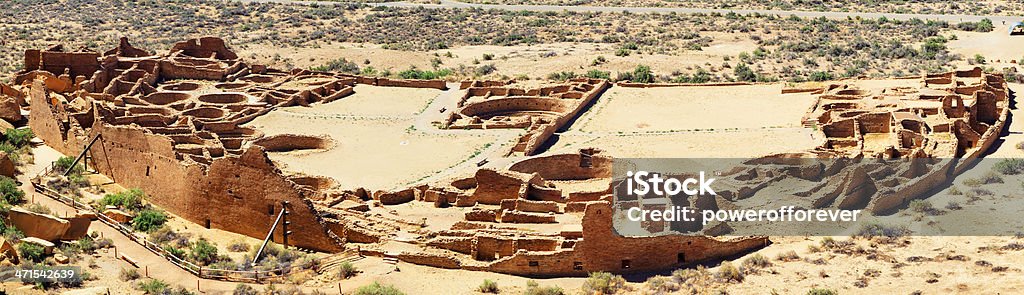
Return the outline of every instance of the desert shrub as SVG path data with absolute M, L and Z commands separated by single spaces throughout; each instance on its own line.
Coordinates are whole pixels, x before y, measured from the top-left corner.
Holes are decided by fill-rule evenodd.
M 915 199 L 909 203 L 909 207 L 912 211 L 920 213 L 932 214 L 936 211 L 931 202 L 926 200 Z
M 204 239 L 199 239 L 193 243 L 190 249 L 189 257 L 196 262 L 202 265 L 206 265 L 215 262 L 218 258 L 218 251 L 217 247 Z
M 497 283 L 488 279 L 485 279 L 481 285 L 476 289 L 478 292 L 485 293 L 489 293 L 496 294 L 500 292 L 500 290 Z
M 739 82 L 740 81 L 752 82 L 756 81 L 757 77 L 756 73 L 751 69 L 744 63 L 739 63 L 734 69 L 734 74 Z
M 109 248 L 113 246 L 113 241 L 109 238 L 101 238 L 95 240 L 95 247 L 98 249 Z
M 180 259 L 186 258 L 186 254 L 185 251 L 179 248 L 175 247 L 171 245 L 166 245 L 162 248 L 168 254 L 174 257 L 176 257 Z
M 233 290 L 232 295 L 259 295 L 258 291 L 254 288 L 246 284 L 241 284 L 241 283 L 236 286 L 237 287 Z
M 597 293 L 602 294 L 614 294 L 625 287 L 625 279 L 620 276 L 605 272 L 595 272 L 590 274 L 589 278 L 583 284 L 582 289 L 589 294 L 593 294 Z
M 74 157 L 64 156 L 58 159 L 54 164 L 54 172 L 57 173 L 62 174 L 70 169 L 72 174 L 76 174 L 80 175 L 84 171 L 84 167 L 80 163 L 76 164 L 74 163 L 75 159 Z M 72 168 L 73 163 L 74 167 Z
M 679 290 L 679 285 L 673 280 L 668 277 L 659 276 L 655 276 L 647 280 L 645 286 L 648 291 L 652 291 L 660 294 L 672 292 Z
M 18 246 L 17 250 L 19 255 L 24 259 L 35 262 L 41 262 L 45 257 L 45 251 L 44 247 L 36 244 L 22 242 Z
M 954 185 L 948 190 L 948 194 L 951 195 L 963 195 L 963 193 L 958 187 Z
M 168 227 L 161 227 L 149 234 L 150 241 L 159 244 L 163 244 L 178 239 L 179 235 L 170 228 Z
M 24 202 L 25 193 L 19 188 L 17 183 L 15 180 L 5 176 L 0 176 L 0 196 L 6 204 L 13 205 L 20 204 Z
M 630 81 L 636 83 L 654 83 L 655 79 L 654 75 L 649 66 L 643 65 L 638 65 L 632 73 Z
M 25 206 L 25 209 L 31 212 L 37 213 L 40 214 L 52 214 L 52 212 L 50 208 L 38 203 L 32 203 Z
M 335 72 L 342 72 L 355 74 L 360 72 L 358 65 L 356 63 L 349 61 L 344 58 L 333 60 L 323 65 L 317 66 L 310 69 L 314 71 Z
M 741 282 L 743 279 L 743 275 L 741 271 L 731 263 L 727 261 L 721 263 L 715 277 L 728 282 Z
M 799 260 L 800 256 L 793 250 L 788 250 L 790 251 L 780 253 L 776 256 L 776 260 L 785 261 L 792 261 Z
M 549 286 L 541 287 L 536 281 L 530 280 L 527 283 L 527 287 L 523 294 L 524 295 L 564 295 L 565 293 L 563 289 L 559 287 L 555 286 Z
M 1024 173 L 1024 159 L 1003 159 L 994 165 L 993 169 L 998 172 L 1005 175 L 1016 175 Z
M 954 201 L 949 201 L 945 207 L 948 210 L 958 210 L 962 209 L 962 207 L 958 202 Z
M 251 245 L 250 244 L 243 241 L 235 241 L 228 246 L 228 250 L 234 252 L 245 252 L 250 251 L 251 247 Z
M 982 184 L 984 184 L 1004 183 L 1003 179 L 999 174 L 992 171 L 988 171 L 985 175 L 984 174 L 980 180 Z
M 829 289 L 817 288 L 813 288 L 807 292 L 807 295 L 838 295 L 837 291 Z
M 378 282 L 374 282 L 373 284 L 362 286 L 356 290 L 355 295 L 404 295 L 404 293 L 400 291 L 396 288 L 390 285 L 381 284 Z
M 986 62 L 986 60 L 984 56 L 980 54 L 975 54 L 975 55 L 973 58 L 973 62 L 977 64 L 985 64 Z
M 593 79 L 603 79 L 607 80 L 611 78 L 610 77 L 611 73 L 608 71 L 603 71 L 594 69 L 589 71 L 585 74 L 585 77 Z
M 411 67 L 411 68 L 401 72 L 398 74 L 400 78 L 405 79 L 424 79 L 429 80 L 442 78 L 451 74 L 452 74 L 452 71 L 448 69 L 444 69 L 433 71 L 428 70 L 426 71 Z
M 152 294 L 156 295 L 159 294 L 161 295 L 169 292 L 170 290 L 168 289 L 169 285 L 161 280 L 154 279 L 151 279 L 141 282 L 137 285 L 137 289 L 144 292 L 146 294 Z
M 698 69 L 697 72 L 692 75 L 693 76 L 684 74 L 674 77 L 672 80 L 673 83 L 704 83 L 711 82 L 712 78 L 711 74 L 707 71 L 703 69 Z
M 482 55 L 482 59 L 486 61 L 493 60 L 494 58 L 494 54 L 486 53 Z
M 138 279 L 141 277 L 137 269 L 133 268 L 122 268 L 119 274 L 119 278 L 123 281 L 130 281 Z
M 867 238 L 879 237 L 896 238 L 906 236 L 912 232 L 905 226 L 899 225 L 894 226 L 875 223 L 869 223 L 861 226 L 861 227 L 855 235 L 856 236 Z
M 339 267 L 339 278 L 344 279 L 346 279 L 354 276 L 358 273 L 358 269 L 352 264 L 349 262 L 343 262 Z
M 152 209 L 147 209 L 140 212 L 136 217 L 132 219 L 132 226 L 134 230 L 144 232 L 152 232 L 162 227 L 167 220 L 167 215 L 163 212 Z
M 561 72 L 557 72 L 551 73 L 546 77 L 550 80 L 559 81 L 564 81 L 570 79 L 575 78 L 578 76 L 576 73 L 569 71 L 565 71 Z
M 1018 142 L 1015 147 L 1018 149 L 1024 150 L 1024 141 L 1020 141 L 1022 142 Z
M 747 258 L 743 261 L 742 266 L 746 269 L 755 269 L 767 267 L 771 266 L 772 264 L 769 259 L 760 254 L 756 254 Z
M 92 236 L 86 235 L 76 241 L 77 247 L 86 253 L 93 253 L 97 248 L 97 244 L 95 240 Z
M 4 133 L 5 141 L 18 148 L 28 145 L 29 142 L 34 136 L 33 132 L 29 129 L 7 129 Z
M 476 67 L 473 72 L 475 76 L 484 76 L 492 73 L 496 71 L 498 69 L 492 64 L 486 64 L 488 65 L 484 65 Z
M 809 79 L 812 81 L 826 81 L 835 79 L 834 75 L 829 72 L 819 71 L 810 74 Z
M 103 207 L 108 206 L 113 206 L 130 211 L 135 212 L 143 209 L 143 205 L 142 200 L 145 194 L 142 190 L 135 188 L 132 189 L 112 194 L 107 194 L 99 201 L 99 205 Z

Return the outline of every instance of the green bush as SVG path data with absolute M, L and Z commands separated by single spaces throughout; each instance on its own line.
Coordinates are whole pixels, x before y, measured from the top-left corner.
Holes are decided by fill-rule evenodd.
M 135 188 L 125 191 L 112 194 L 106 194 L 99 202 L 99 206 L 113 206 L 130 211 L 135 212 L 142 210 L 143 208 L 142 200 L 145 195 L 142 190 Z
M 405 79 L 422 79 L 429 80 L 442 78 L 451 74 L 452 74 L 452 71 L 448 69 L 443 69 L 435 71 L 424 71 L 413 67 L 409 69 L 404 71 L 403 71 L 398 74 L 400 78 Z
M 24 202 L 25 193 L 19 187 L 17 183 L 14 179 L 4 176 L 0 176 L 0 195 L 3 199 L 2 201 L 10 205 L 15 205 L 20 204 Z
M 623 277 L 606 272 L 595 272 L 590 274 L 589 278 L 583 284 L 582 288 L 586 293 L 595 294 L 593 293 L 608 294 L 614 294 L 625 287 L 625 280 Z
M 7 129 L 4 133 L 5 141 L 10 144 L 14 146 L 19 148 L 27 145 L 34 136 L 33 132 L 29 129 Z
M 822 71 L 812 72 L 809 79 L 812 81 L 824 81 L 833 80 L 835 76 L 828 72 L 827 72 Z
M 1016 175 L 1024 173 L 1024 159 L 1003 159 L 995 164 L 994 169 L 998 172 L 1005 175 Z
M 155 295 L 159 294 L 161 295 L 166 293 L 170 291 L 168 289 L 169 285 L 161 280 L 154 279 L 150 279 L 139 283 L 137 288 L 142 291 L 146 294 L 151 294 Z
M 152 209 L 147 209 L 140 212 L 136 217 L 132 219 L 132 226 L 134 230 L 142 232 L 152 232 L 162 227 L 169 217 L 163 212 Z
M 185 255 L 185 251 L 181 249 L 175 247 L 171 245 L 167 245 L 163 247 L 163 250 L 169 254 L 169 255 L 182 259 L 186 257 Z
M 527 287 L 523 294 L 524 295 L 564 295 L 565 293 L 563 289 L 559 287 L 555 286 L 551 286 L 541 287 L 536 281 L 530 280 L 527 283 Z
M 190 257 L 199 264 L 206 265 L 216 261 L 218 258 L 218 251 L 217 247 L 204 239 L 200 239 L 193 243 L 190 249 Z
M 609 80 L 610 78 L 610 74 L 612 74 L 608 71 L 603 71 L 594 69 L 589 71 L 585 74 L 585 77 L 593 79 L 602 79 Z
M 390 285 L 385 285 L 378 282 L 374 282 L 373 284 L 367 285 L 361 287 L 356 290 L 355 295 L 403 295 L 405 294 L 394 287 Z
M 43 246 L 38 245 L 30 243 L 23 242 L 18 245 L 18 254 L 23 258 L 34 262 L 38 262 L 42 261 L 45 257 L 45 250 Z
M 358 269 L 353 265 L 349 262 L 343 262 L 339 267 L 339 278 L 344 279 L 346 279 L 354 276 L 358 273 Z
M 63 156 L 56 161 L 54 165 L 55 169 L 54 170 L 55 173 L 63 174 L 70 169 L 72 170 L 71 174 L 77 174 L 79 175 L 84 172 L 84 168 L 80 163 L 76 164 L 73 169 L 72 166 L 76 158 L 67 156 Z
M 757 80 L 757 74 L 744 63 L 739 63 L 734 69 L 734 74 L 738 81 L 753 82 Z
M 632 73 L 630 81 L 636 83 L 652 83 L 656 80 L 649 66 L 643 65 L 638 65 Z
M 551 73 L 546 77 L 550 80 L 559 81 L 563 81 L 574 78 L 578 76 L 576 73 L 569 71 L 564 71 L 562 72 L 557 72 Z
M 500 290 L 497 283 L 488 279 L 485 279 L 482 284 L 478 286 L 477 291 L 483 293 L 489 293 L 496 294 L 500 292 Z

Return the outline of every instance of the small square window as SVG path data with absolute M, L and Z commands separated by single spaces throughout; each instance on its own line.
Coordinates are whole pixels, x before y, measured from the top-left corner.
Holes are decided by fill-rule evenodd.
M 573 262 L 573 270 L 580 271 L 584 270 L 583 269 L 583 264 L 584 263 L 576 261 L 578 262 Z
M 629 269 L 631 266 L 631 260 L 622 260 L 621 267 L 623 269 Z
M 534 267 L 535 267 L 539 266 L 539 262 L 537 261 L 529 261 L 529 266 Z

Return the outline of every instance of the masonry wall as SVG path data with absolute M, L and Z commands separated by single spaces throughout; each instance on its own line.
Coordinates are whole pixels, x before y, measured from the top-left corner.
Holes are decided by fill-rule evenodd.
M 101 135 L 100 139 L 90 151 L 92 167 L 126 187 L 140 188 L 147 193 L 149 201 L 194 223 L 238 233 L 261 239 L 265 237 L 284 201 L 290 202 L 289 229 L 293 234 L 289 238 L 289 245 L 329 252 L 341 250 L 341 240 L 328 230 L 312 208 L 312 204 L 303 197 L 311 192 L 299 189 L 295 183 L 289 180 L 270 162 L 261 147 L 249 148 L 241 157 L 224 157 L 213 160 L 207 170 L 197 163 L 189 163 L 175 158 L 171 141 L 167 136 L 145 133 L 140 128 L 108 125 L 95 121 L 88 135 L 69 136 L 65 139 L 56 113 L 52 111 L 41 92 L 34 88 L 31 99 L 32 113 L 30 125 L 39 137 L 52 147 L 67 155 L 77 155 L 94 135 Z M 273 238 L 278 242 L 283 241 L 280 227 Z

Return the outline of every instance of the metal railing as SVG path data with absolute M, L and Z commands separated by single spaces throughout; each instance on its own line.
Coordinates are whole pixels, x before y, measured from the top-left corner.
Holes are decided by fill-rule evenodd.
M 139 244 L 151 252 L 164 258 L 171 263 L 201 278 L 225 281 L 258 283 L 267 282 L 281 282 L 285 280 L 286 273 L 284 268 L 263 271 L 255 270 L 232 270 L 203 267 L 170 253 L 159 245 L 135 233 L 132 229 L 117 221 L 103 214 L 90 206 L 75 199 L 64 195 L 42 183 L 43 177 L 54 171 L 55 165 L 52 163 L 30 181 L 36 192 L 49 197 L 74 208 L 94 214 L 99 221 L 115 229 L 131 240 Z M 348 255 L 359 255 L 357 250 L 350 249 L 336 255 Z M 323 260 L 336 256 L 332 255 L 317 260 L 318 265 Z

